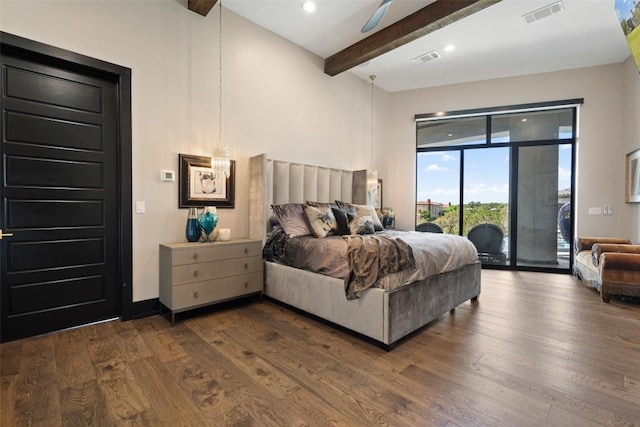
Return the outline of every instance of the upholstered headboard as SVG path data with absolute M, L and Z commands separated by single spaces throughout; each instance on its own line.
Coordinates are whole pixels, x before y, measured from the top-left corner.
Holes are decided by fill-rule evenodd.
M 249 233 L 251 238 L 266 240 L 267 221 L 272 214 L 271 204 L 300 203 L 307 201 L 330 202 L 337 200 L 361 204 L 366 204 L 366 170 L 352 171 L 268 159 L 265 153 L 250 158 L 250 181 L 249 185 L 250 207 L 250 222 Z

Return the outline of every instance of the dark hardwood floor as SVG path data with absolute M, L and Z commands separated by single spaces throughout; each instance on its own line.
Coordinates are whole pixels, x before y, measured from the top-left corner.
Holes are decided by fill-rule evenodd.
M 159 316 L 125 322 L 115 321 L 7 343 L 1 345 L 1 425 L 124 425 L 353 426 L 487 426 L 640 426 L 640 305 L 613 298 L 610 304 L 601 303 L 597 293 L 569 275 L 484 270 L 479 302 L 466 303 L 422 329 L 390 352 L 272 302 L 247 301 L 224 305 L 194 316 L 181 316 L 175 327 Z

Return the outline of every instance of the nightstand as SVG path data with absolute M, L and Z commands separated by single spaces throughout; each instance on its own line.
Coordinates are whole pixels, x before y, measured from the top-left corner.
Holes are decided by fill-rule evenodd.
M 262 244 L 261 240 L 243 239 L 233 239 L 225 242 L 219 241 L 211 243 L 172 243 L 160 244 L 159 255 L 160 302 L 171 311 L 171 324 L 175 324 L 175 314 L 196 308 L 250 295 L 263 293 L 263 273 Z

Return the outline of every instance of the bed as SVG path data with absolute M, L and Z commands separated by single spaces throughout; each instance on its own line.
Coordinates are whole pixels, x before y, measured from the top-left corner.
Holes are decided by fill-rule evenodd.
M 358 293 L 358 298 L 348 299 L 345 294 L 345 280 L 292 267 L 275 262 L 265 261 L 265 296 L 328 321 L 375 341 L 388 350 L 392 349 L 400 340 L 468 300 L 476 301 L 480 293 L 480 263 L 475 259 L 452 270 L 436 274 L 391 290 L 375 287 L 371 287 Z M 273 213 L 271 206 L 310 201 L 331 202 L 338 200 L 358 204 L 366 203 L 366 171 L 349 171 L 268 159 L 265 153 L 250 158 L 250 237 L 267 241 L 267 234 Z M 426 235 L 430 233 L 411 232 Z

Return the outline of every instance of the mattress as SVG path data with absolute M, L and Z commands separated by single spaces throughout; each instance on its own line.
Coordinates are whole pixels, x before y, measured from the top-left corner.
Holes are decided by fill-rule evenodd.
M 478 255 L 475 246 L 465 237 L 455 235 L 435 233 L 426 233 L 411 231 L 384 230 L 373 235 L 357 236 L 359 238 L 375 238 L 380 236 L 406 243 L 411 249 L 413 260 L 411 268 L 404 268 L 378 278 L 372 286 L 386 290 L 393 290 L 410 283 L 422 280 L 428 277 L 442 273 L 452 271 L 464 265 L 476 263 Z M 344 280 L 348 278 L 352 270 L 348 257 L 350 241 L 356 236 L 333 236 L 322 238 L 307 236 L 290 238 L 276 230 L 269 237 L 263 253 L 266 260 Z M 382 265 L 389 261 L 381 258 L 377 261 Z

